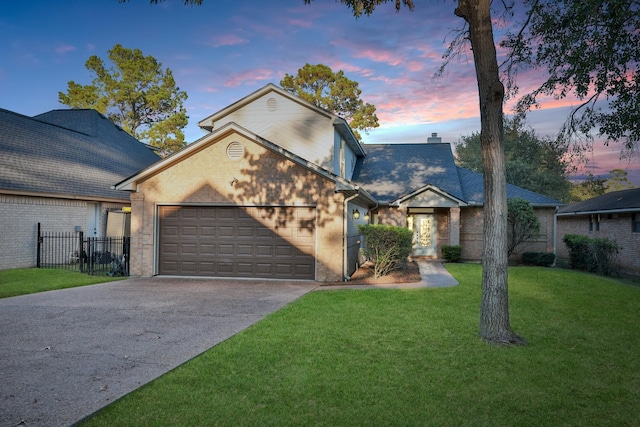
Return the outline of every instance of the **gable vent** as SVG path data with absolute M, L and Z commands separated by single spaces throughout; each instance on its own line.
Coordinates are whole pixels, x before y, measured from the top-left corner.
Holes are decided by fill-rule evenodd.
M 278 103 L 276 98 L 270 97 L 272 98 L 268 98 L 267 103 L 268 112 L 269 111 L 276 111 L 278 107 Z
M 238 160 L 242 158 L 244 154 L 244 148 L 242 144 L 234 141 L 228 145 L 226 152 L 229 159 L 234 160 Z

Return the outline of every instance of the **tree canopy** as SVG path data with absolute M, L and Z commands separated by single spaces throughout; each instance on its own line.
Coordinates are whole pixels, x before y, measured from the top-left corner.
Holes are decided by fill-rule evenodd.
M 513 79 L 518 69 L 537 69 L 546 71 L 547 77 L 539 87 L 521 97 L 516 110 L 523 114 L 539 105 L 541 98 L 549 96 L 559 99 L 574 96 L 581 102 L 572 112 L 561 132 L 561 136 L 589 135 L 595 129 L 600 134 L 613 141 L 622 141 L 626 150 L 632 151 L 640 139 L 640 17 L 640 0 L 524 0 L 524 21 L 502 41 L 502 45 L 509 53 L 506 70 Z M 511 79 L 512 86 L 516 87 L 518 83 Z
M 539 138 L 531 128 L 525 128 L 517 119 L 505 120 L 504 131 L 504 147 L 506 163 L 506 178 L 507 182 L 561 201 L 569 201 L 571 185 L 567 175 L 571 169 L 566 157 L 567 147 L 550 138 Z M 459 144 L 455 145 L 456 161 L 458 165 L 479 173 L 483 172 L 481 157 L 480 135 L 477 131 L 469 136 L 464 136 Z
M 107 69 L 102 59 L 95 55 L 90 57 L 85 65 L 94 77 L 91 85 L 82 85 L 72 81 L 68 81 L 68 89 L 67 93 L 59 92 L 59 100 L 62 104 L 75 108 L 87 108 L 94 109 L 105 115 L 133 137 L 159 148 L 161 155 L 167 155 L 185 146 L 184 136 L 182 129 L 189 123 L 183 104 L 188 95 L 177 87 L 171 69 L 162 70 L 162 64 L 151 56 L 146 56 L 138 49 L 128 49 L 116 44 L 108 53 L 112 66 Z
M 378 119 L 375 113 L 376 107 L 360 99 L 361 91 L 358 83 L 346 77 L 341 69 L 336 73 L 329 67 L 323 64 L 311 65 L 307 63 L 304 67 L 300 68 L 295 76 L 286 74 L 279 84 L 287 91 L 301 98 L 335 114 L 346 120 L 356 135 L 360 140 L 359 130 L 366 132 L 371 129 L 379 126 Z

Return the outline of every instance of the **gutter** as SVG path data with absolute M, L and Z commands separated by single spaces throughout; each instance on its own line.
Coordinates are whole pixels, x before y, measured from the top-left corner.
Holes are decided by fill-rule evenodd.
M 360 186 L 355 186 L 356 193 L 351 196 L 344 199 L 343 204 L 343 281 L 348 281 L 352 278 L 348 274 L 348 221 L 348 203 L 353 200 L 357 198 L 360 194 Z

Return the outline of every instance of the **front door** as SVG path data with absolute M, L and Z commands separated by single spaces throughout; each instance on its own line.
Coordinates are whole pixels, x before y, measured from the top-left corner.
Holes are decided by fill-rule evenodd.
M 437 241 L 437 234 L 436 219 L 434 214 L 416 214 L 408 216 L 408 226 L 413 232 L 413 247 L 412 256 L 433 256 L 437 255 L 436 245 Z

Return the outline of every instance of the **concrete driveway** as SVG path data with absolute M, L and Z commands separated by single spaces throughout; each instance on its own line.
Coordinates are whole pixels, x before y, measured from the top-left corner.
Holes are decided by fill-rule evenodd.
M 4 299 L 0 299 L 0 426 L 68 426 L 239 332 L 318 286 L 316 282 L 299 282 L 154 278 L 135 278 L 122 281 Z

